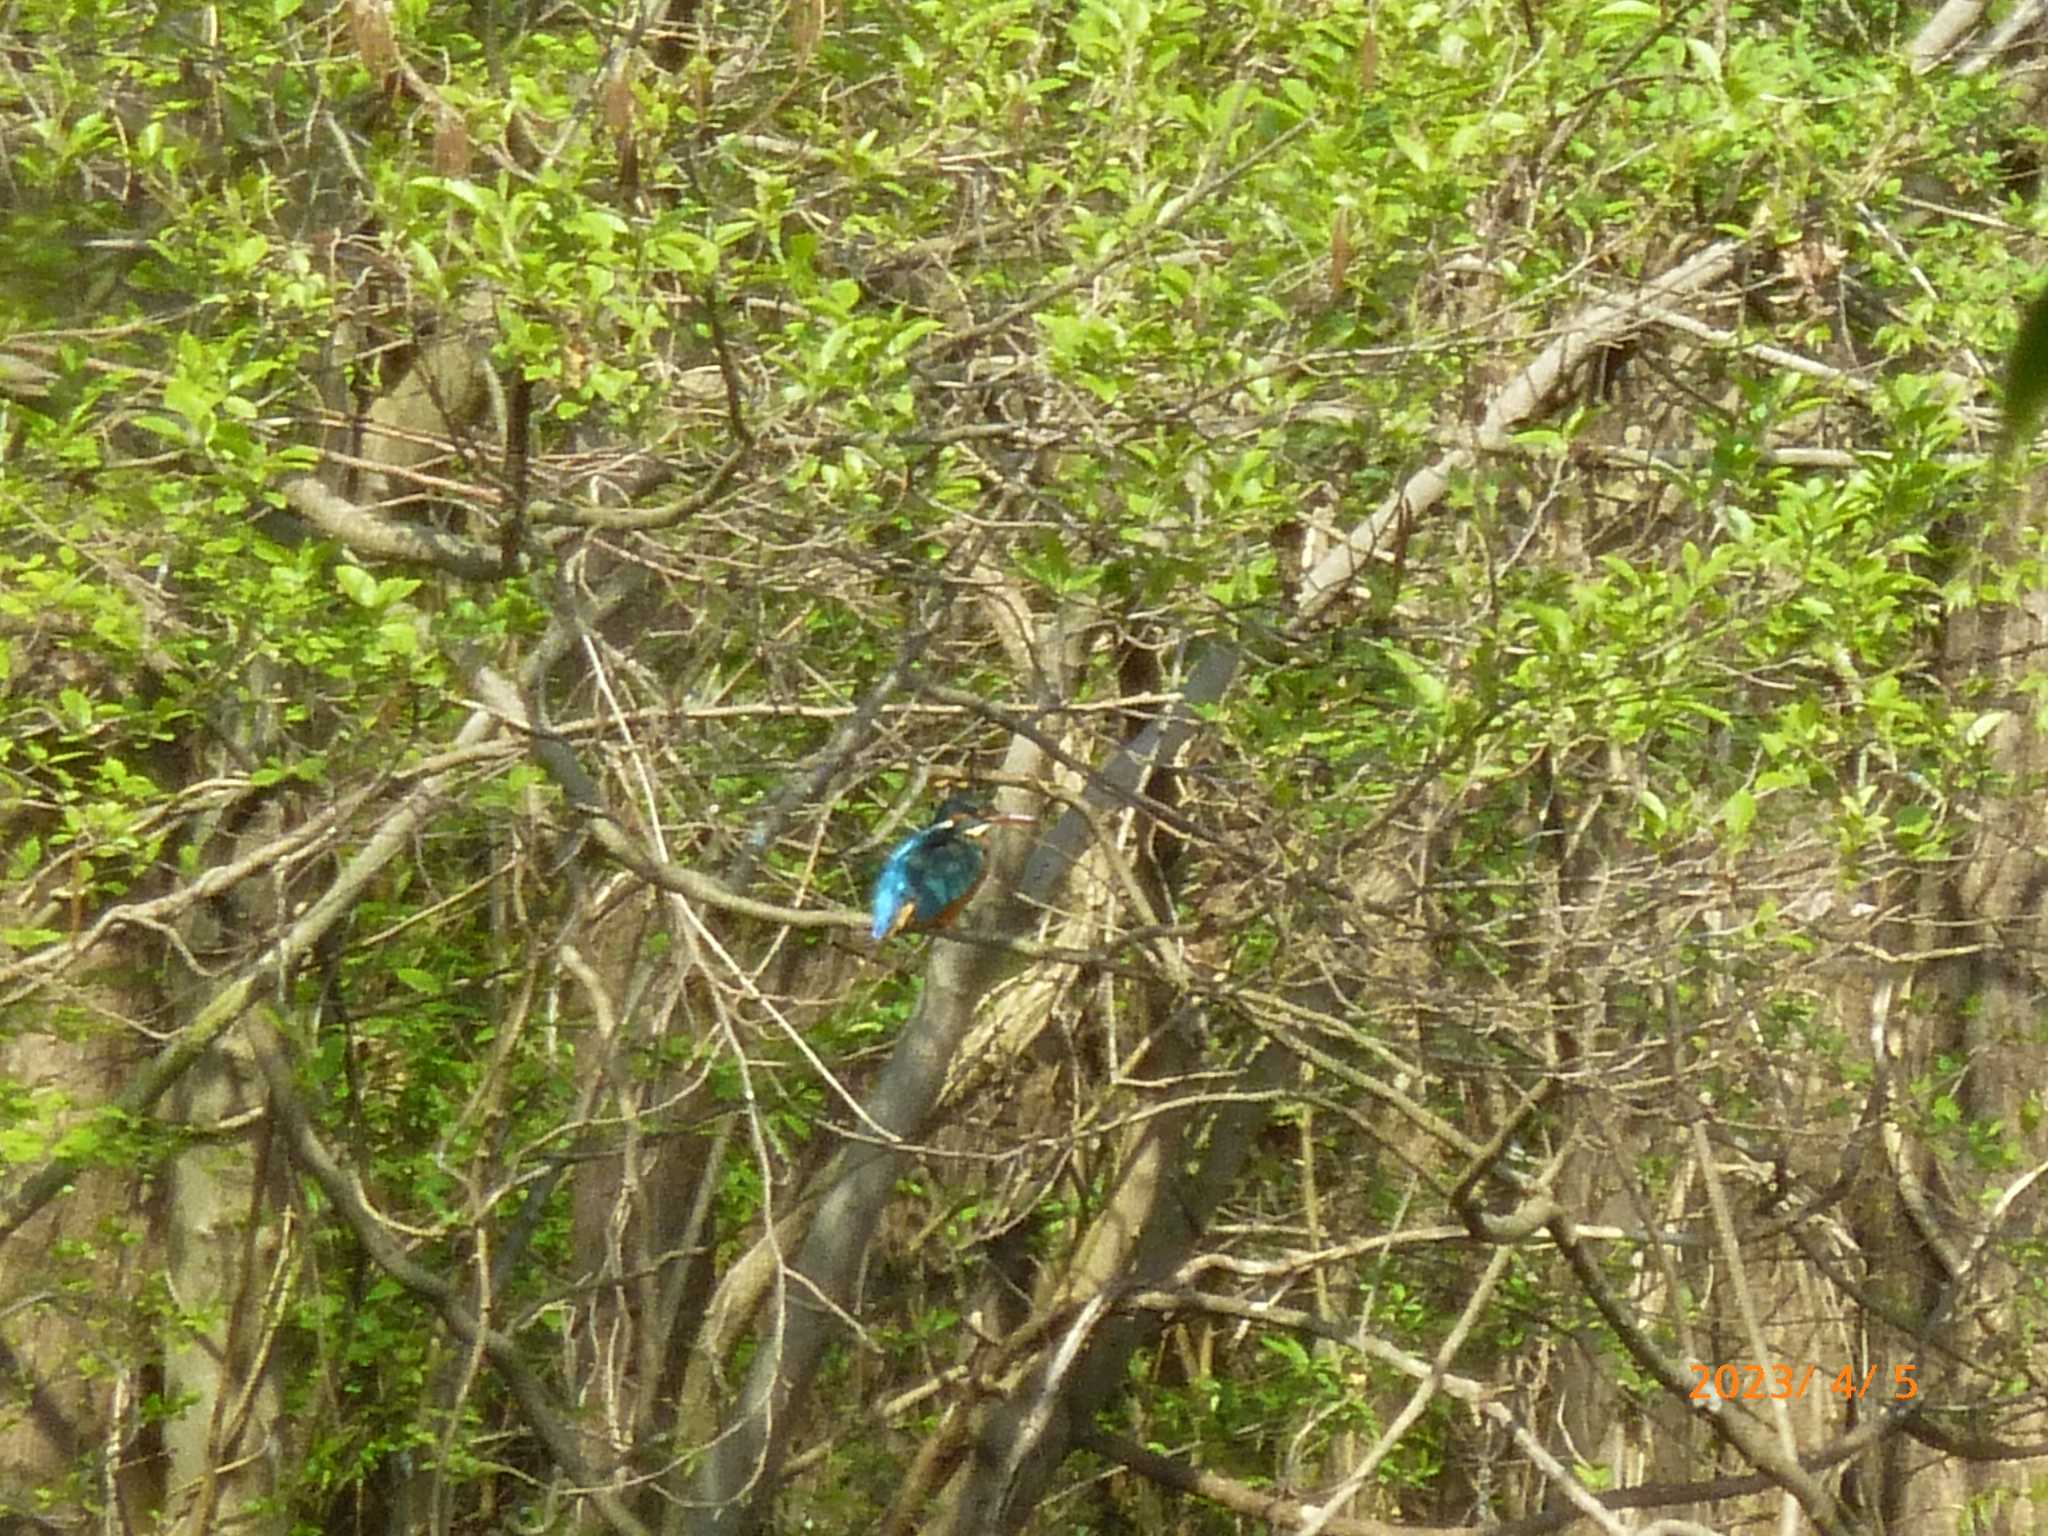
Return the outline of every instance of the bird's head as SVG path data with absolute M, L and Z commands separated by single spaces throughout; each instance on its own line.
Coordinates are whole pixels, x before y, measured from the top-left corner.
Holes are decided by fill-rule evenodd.
M 956 835 L 969 838 L 980 838 L 993 826 L 1027 826 L 1036 824 L 1036 817 L 991 812 L 972 795 L 954 793 L 940 804 L 931 824 L 934 828 L 945 827 Z

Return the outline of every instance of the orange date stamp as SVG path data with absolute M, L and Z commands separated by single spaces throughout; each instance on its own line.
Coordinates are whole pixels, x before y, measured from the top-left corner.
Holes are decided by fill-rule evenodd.
M 1850 1364 L 1830 1373 L 1812 1362 L 1802 1367 L 1787 1363 L 1730 1362 L 1712 1366 L 1696 1362 L 1689 1365 L 1697 1381 L 1688 1396 L 1691 1400 L 1802 1400 L 1815 1388 L 1840 1398 L 1863 1400 L 1873 1395 L 1896 1402 L 1910 1401 L 1919 1395 L 1915 1364 L 1894 1365 L 1888 1375 L 1882 1366 L 1873 1365 L 1861 1370 Z

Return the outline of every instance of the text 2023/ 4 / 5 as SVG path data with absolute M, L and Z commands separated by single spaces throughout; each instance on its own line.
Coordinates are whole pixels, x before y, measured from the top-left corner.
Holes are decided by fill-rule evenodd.
M 1695 1362 L 1689 1367 L 1697 1378 L 1690 1399 L 1800 1400 L 1816 1387 L 1838 1397 L 1864 1399 L 1874 1396 L 1900 1402 L 1911 1400 L 1920 1394 L 1913 1364 L 1894 1365 L 1888 1373 L 1878 1364 L 1862 1369 L 1847 1364 L 1830 1374 L 1817 1364 L 1734 1362 L 1711 1366 Z

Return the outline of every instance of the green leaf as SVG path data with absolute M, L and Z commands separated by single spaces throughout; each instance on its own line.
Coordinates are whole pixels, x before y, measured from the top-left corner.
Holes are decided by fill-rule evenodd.
M 361 607 L 372 609 L 378 606 L 378 583 L 371 574 L 358 566 L 344 564 L 335 568 L 335 580 L 342 592 Z
M 1399 649 L 1388 648 L 1387 656 L 1402 673 L 1418 703 L 1433 711 L 1442 711 L 1448 698 L 1448 687 L 1423 661 Z
M 1287 1362 L 1298 1370 L 1305 1371 L 1311 1367 L 1311 1360 L 1307 1350 L 1298 1340 L 1289 1335 L 1268 1335 L 1260 1341 L 1264 1349 Z
M 1978 715 L 1966 728 L 1964 734 L 1966 743 L 1971 746 L 1981 745 L 2011 715 L 2009 710 L 1990 710 Z
M 1396 132 L 1392 134 L 1392 142 L 1411 162 L 1420 171 L 1428 175 L 1434 168 L 1434 159 L 1427 145 L 1411 135 Z
M 389 619 L 379 626 L 378 633 L 383 644 L 392 654 L 409 657 L 417 655 L 420 649 L 418 631 L 413 622 L 404 616 Z
M 1722 807 L 1721 818 L 1731 837 L 1738 840 L 1744 837 L 1755 818 L 1757 803 L 1753 793 L 1746 788 L 1738 790 L 1727 799 Z
M 2048 402 L 2048 290 L 2044 290 L 2027 305 L 2016 341 L 2008 361 L 2005 386 L 2005 440 L 2009 446 L 2031 437 L 2044 404 Z
M 1573 629 L 1571 615 L 1561 608 L 1546 604 L 1532 604 L 1529 611 L 1550 641 L 1553 648 L 1562 654 L 1573 650 Z

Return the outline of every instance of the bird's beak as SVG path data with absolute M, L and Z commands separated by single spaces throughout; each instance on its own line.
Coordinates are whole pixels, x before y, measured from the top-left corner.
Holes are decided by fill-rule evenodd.
M 973 839 L 985 837 L 992 828 L 999 826 L 1031 826 L 1037 824 L 1037 817 L 1011 814 L 993 814 L 978 819 L 970 825 L 958 829 L 958 836 Z

